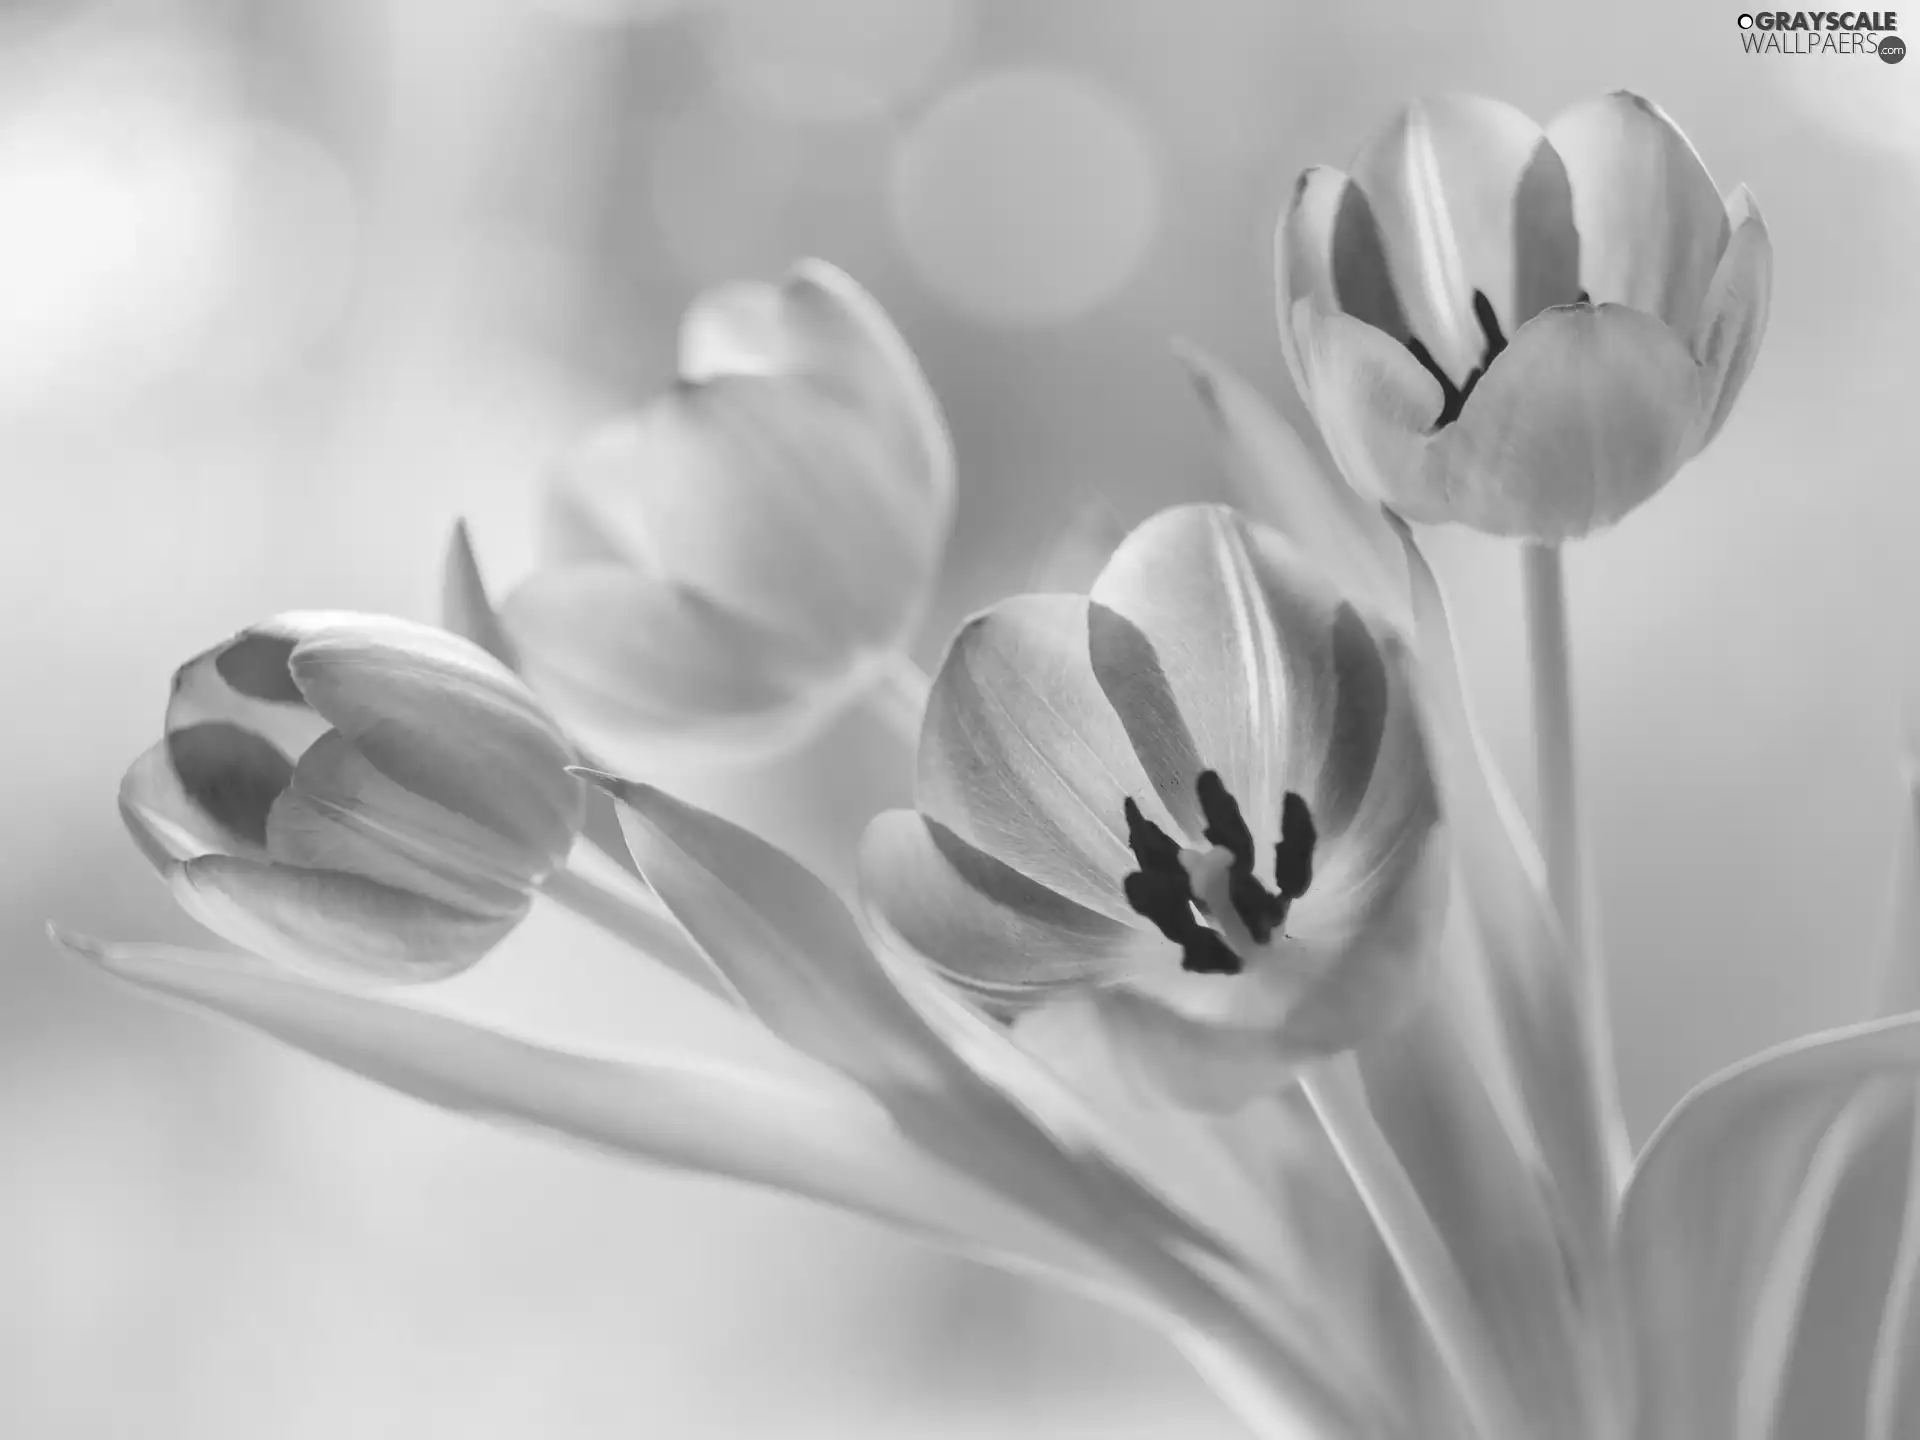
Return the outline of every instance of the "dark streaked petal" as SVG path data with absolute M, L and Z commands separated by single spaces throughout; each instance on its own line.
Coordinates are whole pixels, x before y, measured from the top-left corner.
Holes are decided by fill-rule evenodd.
M 177 901 L 196 919 L 235 945 L 301 973 L 355 983 L 411 983 L 440 979 L 470 967 L 513 929 L 531 902 L 512 913 L 480 916 L 357 875 L 208 854 L 175 867 L 168 877 Z
M 1331 244 L 1331 265 L 1334 295 L 1340 310 L 1404 343 L 1413 333 L 1395 289 L 1394 278 L 1376 216 L 1363 188 L 1349 180 L 1342 191 L 1334 217 Z
M 1540 127 L 1525 114 L 1501 102 L 1474 96 L 1446 95 L 1415 102 L 1370 140 L 1350 169 L 1354 180 L 1372 203 L 1410 331 L 1426 345 L 1443 371 L 1458 385 L 1481 364 L 1487 340 L 1471 308 L 1476 290 L 1486 295 L 1507 335 L 1515 330 L 1514 202 L 1519 183 L 1543 136 Z
M 226 848 L 260 847 L 266 843 L 268 817 L 271 807 L 293 778 L 294 764 L 267 739 L 238 725 L 220 721 L 205 721 L 169 731 L 163 743 L 167 763 L 184 798 L 231 840 Z
M 1445 498 L 1447 516 L 1486 531 L 1552 541 L 1572 539 L 1617 521 L 1667 483 L 1683 460 L 1700 408 L 1700 375 L 1684 345 L 1664 323 L 1641 311 L 1611 304 L 1557 308 L 1539 314 L 1523 327 L 1471 394 L 1459 419 L 1434 437 L 1427 485 Z
M 1742 185 L 1727 203 L 1733 232 L 1702 302 L 1699 322 L 1692 336 L 1692 352 L 1702 368 L 1702 426 L 1695 449 L 1710 443 L 1725 423 L 1745 383 L 1761 345 L 1770 311 L 1773 257 L 1769 232 L 1757 204 Z
M 954 638 L 932 687 L 919 749 L 916 792 L 919 809 L 970 844 L 1076 903 L 1125 922 L 1134 914 L 1121 891 L 1122 878 L 1138 867 L 1127 842 L 1124 802 L 1133 797 L 1157 823 L 1171 823 L 1091 667 L 1087 600 L 1078 596 L 1021 596 L 1001 603 L 969 621 Z
M 1297 637 L 1281 632 L 1248 548 L 1243 521 L 1223 505 L 1188 505 L 1164 510 L 1141 525 L 1121 544 L 1093 588 L 1092 599 L 1126 620 L 1144 638 L 1158 669 L 1154 685 L 1121 686 L 1111 672 L 1101 678 L 1109 700 L 1135 711 L 1127 726 L 1134 738 L 1170 732 L 1180 743 L 1176 763 L 1195 768 L 1186 785 L 1191 786 L 1202 768 L 1217 771 L 1263 851 L 1279 839 L 1279 808 L 1289 781 L 1288 743 L 1296 707 L 1317 697 L 1292 694 L 1285 645 Z M 1163 785 L 1171 782 L 1167 763 L 1147 767 Z M 1170 706 L 1182 723 L 1177 728 L 1160 712 Z M 1151 709 L 1140 702 L 1158 697 Z
M 1704 299 L 1731 232 L 1727 209 L 1705 166 L 1683 133 L 1655 103 L 1621 90 L 1572 106 L 1550 122 L 1546 133 L 1564 163 L 1572 186 L 1575 218 L 1581 241 L 1581 279 L 1594 302 L 1626 305 L 1663 320 L 1682 336 L 1692 336 Z
M 1147 931 L 1080 906 L 965 843 L 945 827 L 912 811 L 891 811 L 876 817 L 867 828 L 860 851 L 862 893 L 871 913 L 910 949 L 925 957 L 955 981 L 991 1003 L 1028 1004 L 1065 988 L 1112 979 L 1151 957 L 1170 967 L 1178 962 L 1173 947 Z
M 1514 330 L 1545 308 L 1575 303 L 1580 297 L 1580 244 L 1574 216 L 1571 184 L 1563 162 L 1548 140 L 1542 138 L 1520 178 L 1514 200 L 1514 297 L 1509 319 Z

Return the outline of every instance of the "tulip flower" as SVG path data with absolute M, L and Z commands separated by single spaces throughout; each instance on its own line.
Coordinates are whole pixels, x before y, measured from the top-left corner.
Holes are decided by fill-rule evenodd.
M 474 964 L 525 916 L 534 892 L 565 858 L 581 822 L 582 793 L 567 743 L 524 685 L 489 655 L 448 632 L 394 619 L 339 613 L 293 613 L 259 624 L 187 662 L 175 673 L 163 740 L 135 762 L 122 783 L 120 805 L 129 830 L 187 910 L 220 935 L 259 956 L 297 969 L 374 981 L 419 981 L 443 977 Z
M 1282 1085 L 1300 1061 L 1346 1049 L 1407 1011 L 1441 920 L 1445 870 L 1436 798 L 1404 648 L 1395 634 L 1334 592 L 1283 538 L 1214 506 L 1163 511 L 1122 542 L 1085 597 L 1033 595 L 1002 602 L 969 622 L 955 639 L 935 680 L 920 743 L 916 812 L 884 816 L 869 835 L 863 860 L 871 901 L 900 938 L 989 1002 L 1018 1009 L 1073 995 L 1100 995 L 1131 1038 L 1144 1074 L 1196 1104 L 1232 1104 Z
M 1455 521 L 1492 533 L 1557 543 L 1612 524 L 1653 495 L 1721 430 L 1745 381 L 1766 325 L 1773 258 L 1766 225 L 1744 186 L 1722 198 L 1686 137 L 1656 105 L 1623 91 L 1578 104 L 1542 128 L 1519 111 L 1491 99 L 1446 96 L 1410 106 L 1363 147 L 1348 173 L 1319 166 L 1302 175 L 1277 234 L 1277 286 L 1282 344 L 1296 383 L 1349 482 L 1414 521 Z
M 838 269 L 808 260 L 779 285 L 735 284 L 698 296 L 682 322 L 678 382 L 634 412 L 605 424 L 562 460 L 549 493 L 541 565 L 500 607 L 501 631 L 521 672 L 594 754 L 645 763 L 676 744 L 765 749 L 797 741 L 855 697 L 897 681 L 903 651 L 923 611 L 952 519 L 954 461 L 938 404 L 906 344 L 874 300 Z

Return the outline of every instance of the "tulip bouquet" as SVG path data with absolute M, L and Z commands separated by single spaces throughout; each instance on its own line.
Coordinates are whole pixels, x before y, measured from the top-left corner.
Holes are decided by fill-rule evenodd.
M 1881 1015 L 1762 1054 L 1701 1084 L 1634 1155 L 1624 1136 L 1582 876 L 1559 546 L 1625 516 L 1725 425 L 1765 330 L 1772 252 L 1752 197 L 1720 195 L 1686 138 L 1656 106 L 1620 93 L 1577 106 L 1545 127 L 1487 99 L 1416 104 L 1363 147 L 1349 174 L 1310 169 L 1278 226 L 1280 345 L 1339 475 L 1328 475 L 1252 386 L 1196 350 L 1184 354 L 1243 505 L 1179 504 L 1128 533 L 1084 592 L 1010 596 L 965 623 L 930 680 L 904 660 L 951 521 L 955 466 L 940 409 L 900 334 L 855 282 L 821 263 L 698 298 L 684 321 L 678 383 L 565 458 L 552 491 L 543 565 L 495 606 L 461 532 L 449 560 L 444 629 L 349 614 L 289 614 L 252 627 L 178 670 L 162 743 L 131 767 L 120 794 L 128 829 L 187 909 L 235 948 L 208 952 L 57 937 L 122 982 L 209 1009 L 425 1102 L 834 1205 L 1108 1302 L 1161 1329 L 1260 1435 L 1340 1440 L 1760 1440 L 1774 1435 L 1814 1257 L 1849 1176 L 1920 1149 L 1920 852 L 1903 857 Z M 762 1067 L 666 1051 L 611 1059 L 556 1052 L 390 996 L 478 964 L 543 895 L 574 907 L 781 1043 Z M 915 808 L 872 818 L 848 896 L 760 838 L 634 778 L 682 746 L 766 754 L 862 702 L 893 718 L 915 750 Z M 1517 540 L 1524 556 L 1540 774 L 1538 849 L 1475 737 L 1445 603 L 1411 523 L 1459 523 Z M 1901 1440 L 1920 1431 L 1920 1169 L 1881 1282 L 1856 1297 L 1879 1343 L 1856 1363 L 1860 1392 L 1818 1440 Z

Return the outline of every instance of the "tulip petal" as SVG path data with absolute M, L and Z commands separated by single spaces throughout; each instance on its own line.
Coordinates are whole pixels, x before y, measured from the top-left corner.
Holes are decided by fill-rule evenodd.
M 1176 346 L 1218 435 L 1243 510 L 1284 534 L 1321 566 L 1341 593 L 1379 613 L 1393 616 L 1404 612 L 1407 592 L 1402 551 L 1377 504 L 1324 472 L 1299 437 L 1254 387 L 1223 363 L 1193 345 Z
M 1581 242 L 1581 279 L 1594 303 L 1617 303 L 1665 321 L 1678 335 L 1691 335 L 1730 233 L 1727 210 L 1705 166 L 1685 135 L 1656 104 L 1622 90 L 1577 104 L 1558 115 L 1547 127 L 1547 136 L 1564 163 L 1572 186 L 1575 219 Z
M 301 696 L 287 666 L 296 639 L 276 621 L 243 632 L 183 663 L 173 675 L 164 729 L 170 734 L 205 725 L 227 726 L 252 733 L 291 759 L 328 728 L 328 722 L 313 711 Z M 239 662 L 222 665 L 229 652 L 239 652 Z M 209 761 L 219 752 L 213 747 L 207 747 Z M 236 687 L 228 672 L 238 678 L 244 689 Z M 281 673 L 275 676 L 269 667 L 278 664 Z
M 910 347 L 873 296 L 839 268 L 817 259 L 802 260 L 778 288 L 751 281 L 720 287 L 698 296 L 682 321 L 679 373 L 695 383 L 725 375 L 808 374 L 842 387 L 857 406 L 877 422 L 896 427 L 913 463 L 900 466 L 893 477 L 906 491 L 917 492 L 943 512 L 951 506 L 954 479 L 951 446 L 941 409 Z
M 1639 1375 L 1639 1435 L 1647 1440 L 1735 1440 L 1741 1370 L 1768 1272 L 1823 1138 L 1865 1088 L 1890 1080 L 1911 1082 L 1920 1072 L 1920 1015 L 1819 1034 L 1766 1052 L 1710 1079 L 1683 1100 L 1644 1149 L 1621 1206 L 1616 1250 L 1631 1312 Z
M 1418 521 L 1448 520 L 1445 497 L 1426 483 L 1429 437 L 1442 412 L 1444 396 L 1438 383 L 1407 349 L 1382 332 L 1342 314 L 1314 315 L 1297 303 L 1294 319 L 1317 419 L 1328 447 L 1347 482 L 1366 496 Z
M 532 903 L 524 898 L 514 912 L 478 915 L 353 874 L 209 854 L 173 867 L 168 877 L 178 903 L 204 925 L 237 946 L 304 973 L 362 983 L 416 983 L 442 978 L 470 967 L 512 930 Z
M 633 567 L 707 595 L 802 646 L 890 647 L 916 618 L 945 530 L 945 521 L 923 497 L 902 494 L 895 476 L 902 465 L 885 430 L 807 376 L 725 376 L 696 385 L 685 383 L 589 438 L 563 466 L 549 497 L 567 532 L 588 531 Z
M 943 826 L 912 811 L 890 811 L 877 816 L 867 827 L 860 849 L 861 891 L 871 913 L 891 936 L 938 967 L 948 977 L 987 1003 L 1026 1004 L 1067 988 L 1114 977 L 1151 957 L 1169 960 L 1167 944 L 1151 931 L 1109 918 L 1064 898 L 966 843 Z
M 502 620 L 520 654 L 525 675 L 596 751 L 621 757 L 662 740 L 708 742 L 723 736 L 775 745 L 802 732 L 810 720 L 831 710 L 831 697 L 845 692 L 850 678 L 836 673 L 846 658 L 808 654 L 781 635 L 697 593 L 624 565 L 597 563 L 554 567 L 535 573 L 507 598 Z
M 1412 335 L 1423 341 L 1442 370 L 1458 385 L 1485 362 L 1488 340 L 1474 312 L 1475 293 L 1485 295 L 1507 336 L 1516 331 L 1515 195 L 1543 136 L 1540 127 L 1522 112 L 1501 102 L 1474 96 L 1448 95 L 1415 102 L 1372 138 L 1350 168 L 1354 180 L 1372 204 Z
M 1709 444 L 1725 423 L 1757 357 L 1769 315 L 1772 278 L 1772 250 L 1769 232 L 1757 204 L 1743 185 L 1726 204 L 1733 233 L 1705 294 L 1692 343 L 1693 354 L 1702 367 L 1703 427 L 1695 450 Z
M 1250 525 L 1224 506 L 1177 506 L 1147 520 L 1121 545 L 1093 589 L 1092 599 L 1129 623 L 1146 645 L 1123 643 L 1127 632 L 1109 624 L 1092 630 L 1094 668 L 1171 812 L 1197 837 L 1191 794 L 1197 767 L 1216 771 L 1238 803 L 1261 854 L 1278 841 L 1281 803 L 1290 788 L 1306 796 L 1323 839 L 1339 839 L 1372 777 L 1386 715 L 1388 691 L 1380 643 L 1364 621 L 1279 533 Z
M 1559 153 L 1543 137 L 1520 178 L 1514 198 L 1514 251 L 1515 277 L 1510 322 L 1514 330 L 1545 308 L 1575 303 L 1581 298 L 1579 238 L 1575 223 L 1570 179 Z
M 339 730 L 372 764 L 409 791 L 490 828 L 551 865 L 565 856 L 578 829 L 582 801 L 578 782 L 564 772 L 573 759 L 570 745 L 522 682 L 482 649 L 445 631 L 394 619 L 370 616 L 296 615 L 277 620 L 299 639 L 290 659 L 293 676 L 313 707 Z
M 294 766 L 275 746 L 253 732 L 225 722 L 204 721 L 176 730 L 136 759 L 123 778 L 118 801 L 124 821 L 148 858 L 159 868 L 206 853 L 238 853 L 265 859 L 266 823 L 273 802 L 291 780 Z
M 1334 285 L 1332 255 L 1334 228 L 1343 196 L 1351 183 L 1342 171 L 1318 165 L 1303 172 L 1297 180 L 1290 202 L 1276 229 L 1274 258 L 1277 319 L 1284 358 L 1301 398 L 1310 401 L 1309 380 L 1296 331 L 1295 310 L 1303 304 L 1309 313 L 1336 313 L 1340 307 Z
M 1650 315 L 1612 304 L 1553 308 L 1527 321 L 1470 395 L 1458 420 L 1441 431 L 1432 442 L 1427 484 L 1441 496 L 1445 515 L 1485 531 L 1552 541 L 1574 538 L 1618 520 L 1664 485 L 1683 460 L 1700 405 L 1698 369 L 1674 332 Z
M 500 918 L 525 912 L 527 892 L 544 877 L 544 870 L 529 869 L 527 855 L 488 828 L 402 788 L 373 766 L 339 732 L 330 732 L 308 748 L 293 771 L 292 783 L 274 801 L 266 829 L 269 858 L 287 866 L 352 873 L 480 918 Z
M 919 808 L 967 843 L 1077 904 L 1126 923 L 1135 915 L 1121 891 L 1122 877 L 1138 868 L 1128 844 L 1124 808 L 1131 797 L 1159 824 L 1168 820 L 1117 716 L 1095 677 L 1089 658 L 1089 603 L 1079 596 L 1022 596 L 1002 602 L 967 622 L 955 636 L 931 688 L 919 749 L 916 791 Z
M 1493 1005 L 1502 1062 L 1510 1068 L 1536 1143 L 1572 1215 L 1585 1263 L 1598 1267 L 1608 1248 L 1610 1176 L 1605 1137 L 1624 1130 L 1619 1117 L 1594 1090 L 1567 946 L 1545 890 L 1540 857 L 1480 738 L 1468 708 L 1447 609 L 1433 572 L 1408 532 L 1401 534 L 1412 584 L 1418 649 L 1425 663 L 1427 725 L 1450 834 L 1473 919 Z
M 681 1056 L 662 1055 L 618 1062 L 554 1050 L 444 1016 L 375 998 L 350 995 L 246 968 L 244 959 L 149 945 L 105 945 L 55 932 L 59 943 L 127 983 L 206 1009 L 401 1094 L 462 1114 L 531 1129 L 667 1168 L 716 1176 L 791 1193 L 944 1241 L 959 1239 L 1024 1254 L 1066 1258 L 1032 1226 L 916 1147 L 873 1099 L 824 1068 L 815 1075 L 779 1074 Z

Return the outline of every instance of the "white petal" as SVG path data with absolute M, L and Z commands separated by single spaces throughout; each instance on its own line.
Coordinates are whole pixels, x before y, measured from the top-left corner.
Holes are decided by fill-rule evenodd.
M 1476 96 L 1448 95 L 1415 102 L 1371 140 L 1350 168 L 1354 180 L 1370 201 L 1384 239 L 1399 298 L 1414 336 L 1424 342 L 1443 371 L 1458 385 L 1483 362 L 1488 341 L 1472 310 L 1475 291 L 1485 294 L 1507 336 L 1515 331 L 1515 195 L 1544 134 L 1534 121 L 1509 105 Z
M 1920 1076 L 1920 1017 L 1906 1017 L 1810 1037 L 1746 1061 L 1704 1083 L 1679 1104 L 1644 1150 L 1621 1206 L 1617 1246 L 1638 1355 L 1640 1436 L 1645 1440 L 1691 1440 L 1734 1433 L 1738 1384 L 1756 1306 L 1814 1154 L 1835 1121 L 1866 1086 Z
M 1702 367 L 1702 425 L 1696 449 L 1710 442 L 1725 423 L 1756 359 L 1769 316 L 1772 278 L 1772 250 L 1769 232 L 1753 197 L 1742 185 L 1727 204 L 1732 235 L 1707 290 L 1692 341 L 1693 352 Z
M 1344 314 L 1312 315 L 1300 304 L 1294 315 L 1303 364 L 1311 382 L 1314 414 L 1329 449 L 1348 483 L 1371 499 L 1418 521 L 1449 520 L 1443 499 L 1426 483 L 1428 439 L 1443 410 L 1443 394 L 1438 383 L 1404 346 L 1385 333 Z
M 581 787 L 564 769 L 574 759 L 570 744 L 519 678 L 477 646 L 445 631 L 379 616 L 291 615 L 274 621 L 297 640 L 289 662 L 293 677 L 311 705 L 380 770 L 406 789 L 494 830 L 552 868 L 570 847 L 580 822 Z
M 458 1113 L 546 1132 L 645 1162 L 782 1190 L 924 1234 L 1031 1253 L 1038 1239 L 1050 1261 L 1061 1253 L 1016 1214 L 980 1195 L 967 1179 L 917 1150 L 873 1099 L 824 1068 L 805 1080 L 686 1056 L 662 1055 L 618 1062 L 552 1050 L 444 1016 L 379 999 L 350 995 L 244 968 L 242 959 L 158 946 L 110 946 L 57 934 L 59 942 L 128 983 L 208 1009 L 387 1088 Z
M 1138 868 L 1126 839 L 1125 802 L 1134 798 L 1158 824 L 1167 820 L 1134 749 L 1096 679 L 1089 658 L 1088 603 L 1078 596 L 1021 596 L 1001 603 L 966 623 L 954 638 L 932 686 L 920 743 L 916 790 L 919 807 L 966 842 L 1072 901 L 1123 923 L 1134 916 L 1121 891 L 1122 877 Z
M 530 866 L 535 859 L 488 828 L 402 788 L 369 763 L 341 734 L 331 731 L 310 746 L 294 769 L 292 782 L 274 802 L 266 827 L 269 858 L 289 866 L 349 872 L 483 919 L 523 913 L 530 890 L 545 876 L 546 866 Z
M 567 519 L 563 531 L 597 533 L 606 551 L 667 582 L 691 588 L 806 646 L 890 647 L 918 615 L 945 532 L 945 521 L 923 497 L 901 494 L 897 476 L 903 463 L 884 430 L 808 376 L 728 377 L 678 387 L 589 438 L 563 466 L 550 502 Z
M 687 380 L 702 381 L 724 375 L 808 374 L 828 380 L 850 395 L 865 414 L 896 431 L 911 461 L 895 477 L 904 490 L 931 501 L 939 513 L 951 508 L 954 461 L 943 415 L 912 350 L 875 299 L 846 273 L 823 261 L 811 259 L 800 262 L 778 288 L 750 281 L 719 287 L 698 297 L 683 319 L 679 371 Z
M 888 933 L 987 1002 L 1025 1004 L 1064 988 L 1116 977 L 1153 958 L 1170 965 L 1173 951 L 1157 934 L 1077 905 L 964 842 L 943 826 L 913 811 L 891 811 L 876 817 L 867 828 L 860 850 L 861 889 L 870 910 Z
M 1294 319 L 1296 307 L 1304 303 L 1309 313 L 1333 313 L 1340 308 L 1334 284 L 1332 250 L 1335 225 L 1342 199 L 1351 184 L 1343 172 L 1324 166 L 1308 168 L 1297 180 L 1287 209 L 1276 228 L 1274 261 L 1277 317 L 1283 354 L 1300 396 L 1311 404 L 1310 379 L 1304 365 Z
M 1221 361 L 1188 344 L 1178 348 L 1220 440 L 1242 506 L 1248 513 L 1279 530 L 1314 559 L 1343 594 L 1385 615 L 1404 612 L 1407 592 L 1401 548 L 1377 506 L 1319 466 L 1302 441 L 1258 391 Z
M 1548 138 L 1563 160 L 1572 186 L 1575 218 L 1580 237 L 1581 279 L 1593 302 L 1623 304 L 1667 322 L 1679 335 L 1690 336 L 1731 231 L 1726 208 L 1701 159 L 1683 133 L 1656 104 L 1622 90 L 1578 104 L 1559 114 L 1547 127 Z
M 1402 534 L 1413 590 L 1419 651 L 1425 663 L 1427 728 L 1441 785 L 1442 805 L 1473 916 L 1494 1010 L 1502 1061 L 1512 1072 L 1535 1140 L 1570 1210 L 1584 1263 L 1598 1264 L 1608 1246 L 1610 1178 L 1605 1143 L 1615 1133 L 1625 1134 L 1618 1114 L 1594 1090 L 1572 980 L 1572 962 L 1544 886 L 1541 861 L 1519 813 L 1481 742 L 1469 712 L 1446 606 L 1430 567 L 1409 534 Z
M 273 803 L 293 777 L 293 762 L 255 732 L 211 720 L 183 728 L 141 754 L 123 777 L 118 799 L 123 820 L 150 861 L 163 870 L 171 863 L 214 852 L 265 858 L 266 822 Z
M 416 983 L 442 978 L 468 968 L 509 933 L 530 905 L 530 899 L 513 912 L 478 915 L 353 874 L 207 854 L 174 867 L 168 877 L 177 901 L 189 914 L 233 944 L 301 973 L 362 984 Z
M 1677 334 L 1645 312 L 1610 304 L 1553 308 L 1527 321 L 1469 396 L 1460 417 L 1433 438 L 1427 482 L 1448 518 L 1497 534 L 1561 542 L 1614 523 L 1665 485 L 1683 461 L 1701 411 L 1699 371 Z
M 773 747 L 799 737 L 810 722 L 826 716 L 851 687 L 850 655 L 805 650 L 790 639 L 693 591 L 624 565 L 602 562 L 550 567 L 529 577 L 505 602 L 502 618 L 530 682 L 595 749 L 610 755 L 633 754 L 662 742 Z

